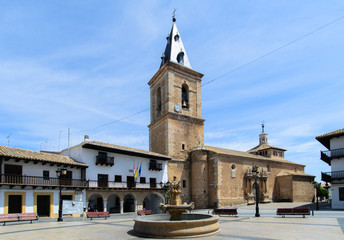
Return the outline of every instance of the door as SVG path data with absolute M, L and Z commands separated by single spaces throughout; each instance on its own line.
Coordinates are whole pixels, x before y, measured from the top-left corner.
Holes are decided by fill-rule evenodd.
M 22 213 L 22 195 L 9 195 L 8 208 L 8 213 Z
M 98 174 L 98 187 L 108 187 L 108 175 L 104 174 Z
M 48 195 L 38 195 L 37 198 L 37 212 L 38 216 L 43 217 L 49 217 L 50 215 L 50 196 Z
M 127 187 L 130 188 L 134 188 L 136 186 L 135 182 L 135 178 L 132 176 L 127 176 Z
M 103 198 L 99 197 L 101 198 L 97 198 L 97 205 L 96 209 L 100 212 L 104 211 L 103 200 Z
M 156 178 L 150 178 L 150 188 L 156 188 Z

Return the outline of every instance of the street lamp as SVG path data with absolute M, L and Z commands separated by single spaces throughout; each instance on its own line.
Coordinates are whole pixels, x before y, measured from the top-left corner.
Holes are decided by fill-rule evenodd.
M 320 183 L 314 182 L 313 181 L 313 185 L 316 190 L 316 210 L 319 210 L 319 204 L 318 199 L 319 191 Z
M 65 168 L 60 168 L 62 169 L 57 169 L 56 171 L 56 175 L 59 180 L 59 216 L 57 220 L 58 221 L 63 221 L 62 212 L 62 179 L 67 173 L 67 169 Z
M 258 201 L 259 203 L 259 195 L 258 191 L 257 178 L 259 172 L 258 169 L 258 165 L 255 165 L 252 170 L 252 174 L 255 178 L 255 190 L 256 198 L 255 196 L 256 200 L 255 198 L 256 206 L 256 210 L 255 217 L 260 217 L 259 210 Z

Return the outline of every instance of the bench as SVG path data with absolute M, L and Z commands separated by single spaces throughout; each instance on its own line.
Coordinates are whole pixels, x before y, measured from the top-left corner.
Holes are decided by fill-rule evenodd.
M 285 217 L 287 215 L 303 215 L 303 218 L 305 218 L 305 215 L 310 215 L 310 209 L 308 208 L 278 208 L 276 212 L 277 215 L 282 215 L 282 217 Z
M 237 213 L 237 208 L 224 208 L 220 209 L 214 209 L 212 213 L 213 214 L 220 215 L 218 216 L 223 215 L 231 215 L 237 217 L 238 211 Z
M 38 213 L 13 213 L 11 214 L 0 214 L 0 222 L 1 222 L 5 223 L 3 225 L 4 227 L 6 222 L 23 221 L 30 221 L 31 224 L 33 220 L 38 220 L 39 218 L 40 217 L 36 214 Z
M 110 215 L 108 212 L 88 212 L 87 214 L 87 218 L 91 218 L 91 220 L 94 218 L 104 218 L 106 219 L 111 216 Z
M 152 211 L 150 210 L 139 210 L 138 209 L 137 214 L 141 216 L 142 215 L 151 215 L 152 213 Z

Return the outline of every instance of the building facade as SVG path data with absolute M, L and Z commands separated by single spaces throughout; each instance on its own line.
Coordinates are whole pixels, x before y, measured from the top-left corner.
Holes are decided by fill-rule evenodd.
M 63 168 L 67 169 L 67 174 L 62 183 L 63 187 L 62 200 L 70 200 L 84 202 L 86 195 L 86 182 L 83 181 L 88 165 L 77 161 L 69 157 L 46 153 L 32 151 L 4 146 L 0 146 L 0 214 L 15 213 L 29 213 L 36 212 L 41 217 L 48 217 L 55 218 L 58 216 L 59 198 L 59 188 L 60 184 L 59 180 L 56 176 L 56 170 Z M 75 215 L 80 216 L 80 214 Z
M 344 209 L 344 128 L 338 130 L 327 133 L 316 137 L 316 138 L 327 150 L 321 152 L 320 158 L 330 166 L 331 166 L 331 172 L 322 172 L 322 181 L 327 183 L 331 183 L 330 194 L 332 198 L 331 203 L 333 209 Z
M 171 158 L 164 155 L 148 151 L 95 141 L 84 141 L 83 143 L 61 151 L 62 155 L 69 156 L 74 159 L 88 165 L 88 168 L 85 175 L 86 189 L 85 205 L 89 211 L 105 211 L 112 213 L 134 212 L 139 209 L 149 209 L 156 213 L 161 212 L 158 208 L 159 204 L 165 201 L 165 189 L 163 184 L 168 181 L 168 162 Z
M 312 183 L 315 177 L 304 173 L 304 165 L 297 164 L 284 159 L 284 149 L 279 148 L 268 145 L 268 135 L 263 131 L 259 138 L 259 145 L 246 152 L 218 148 L 204 145 L 204 120 L 201 114 L 201 82 L 204 75 L 192 69 L 174 19 L 173 23 L 162 58 L 160 68 L 148 83 L 150 87 L 151 113 L 151 122 L 149 126 L 150 151 L 156 152 L 170 156 L 172 159 L 169 163 L 169 174 L 170 180 L 175 176 L 182 182 L 182 201 L 187 202 L 194 202 L 196 207 L 200 208 L 211 207 L 219 207 L 247 203 L 254 203 L 254 193 L 252 167 L 258 165 L 260 173 L 258 177 L 259 202 L 280 201 L 311 201 L 314 196 L 314 189 Z

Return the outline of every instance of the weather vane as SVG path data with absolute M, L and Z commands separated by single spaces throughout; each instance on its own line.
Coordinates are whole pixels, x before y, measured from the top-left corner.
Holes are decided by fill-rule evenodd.
M 176 8 L 174 8 L 172 16 L 173 18 L 173 22 L 177 21 L 176 20 L 175 16 Z

